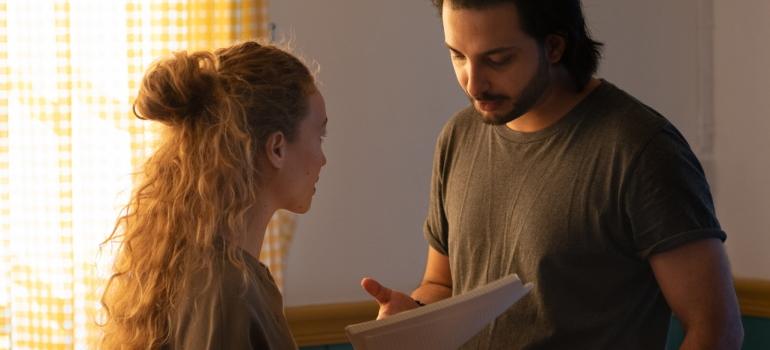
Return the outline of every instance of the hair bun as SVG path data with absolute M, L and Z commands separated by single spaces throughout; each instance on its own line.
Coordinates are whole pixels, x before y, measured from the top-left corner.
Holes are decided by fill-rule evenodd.
M 137 98 L 134 105 L 134 112 L 139 118 L 159 121 L 171 124 L 178 124 L 196 120 L 202 117 L 208 105 L 214 102 L 219 87 L 216 66 L 216 57 L 208 52 L 198 52 L 190 54 L 184 51 L 175 53 L 172 57 L 160 60 L 152 65 L 143 78 Z

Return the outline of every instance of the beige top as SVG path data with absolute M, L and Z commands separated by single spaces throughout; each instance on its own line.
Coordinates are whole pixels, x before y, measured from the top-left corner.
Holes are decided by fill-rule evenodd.
M 206 283 L 203 275 L 193 281 L 191 290 L 196 292 L 182 298 L 178 310 L 172 322 L 172 338 L 164 348 L 169 350 L 180 349 L 190 350 L 201 349 L 296 349 L 283 309 L 282 297 L 267 267 L 248 254 L 244 254 L 244 260 L 255 276 L 255 282 L 247 284 L 244 290 L 240 271 L 225 258 L 216 268 L 218 273 L 209 287 L 200 292 Z

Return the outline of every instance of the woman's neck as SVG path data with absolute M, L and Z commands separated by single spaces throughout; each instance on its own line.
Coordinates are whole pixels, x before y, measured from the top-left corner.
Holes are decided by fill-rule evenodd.
M 241 236 L 238 242 L 239 247 L 247 252 L 259 261 L 259 258 L 267 227 L 267 226 L 275 211 L 275 209 L 270 206 L 264 205 L 256 205 L 247 212 L 246 227 L 245 231 L 241 233 Z

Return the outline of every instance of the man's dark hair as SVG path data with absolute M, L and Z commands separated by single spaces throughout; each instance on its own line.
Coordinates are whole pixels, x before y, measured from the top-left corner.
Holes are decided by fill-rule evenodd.
M 449 2 L 453 9 L 484 9 L 496 5 L 506 3 L 513 3 L 517 8 L 524 32 L 534 38 L 542 46 L 547 36 L 553 34 L 564 37 L 566 42 L 565 51 L 560 61 L 571 75 L 578 91 L 583 89 L 597 69 L 603 43 L 592 40 L 585 22 L 580 0 L 445 0 Z M 431 0 L 441 13 L 444 0 Z

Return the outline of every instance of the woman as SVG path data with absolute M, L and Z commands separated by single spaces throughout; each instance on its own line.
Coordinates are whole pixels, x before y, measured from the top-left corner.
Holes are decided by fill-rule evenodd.
M 153 65 L 145 75 L 134 108 L 138 118 L 161 122 L 167 126 L 160 145 L 144 167 L 142 183 L 137 187 L 108 241 L 121 242 L 115 268 L 102 300 L 108 314 L 102 346 L 111 349 L 296 349 L 283 313 L 282 298 L 267 268 L 257 260 L 268 221 L 278 208 L 303 213 L 309 209 L 320 170 L 327 162 L 320 146 L 325 133 L 326 117 L 324 102 L 308 69 L 295 57 L 275 47 L 247 42 L 214 52 L 178 53 Z

